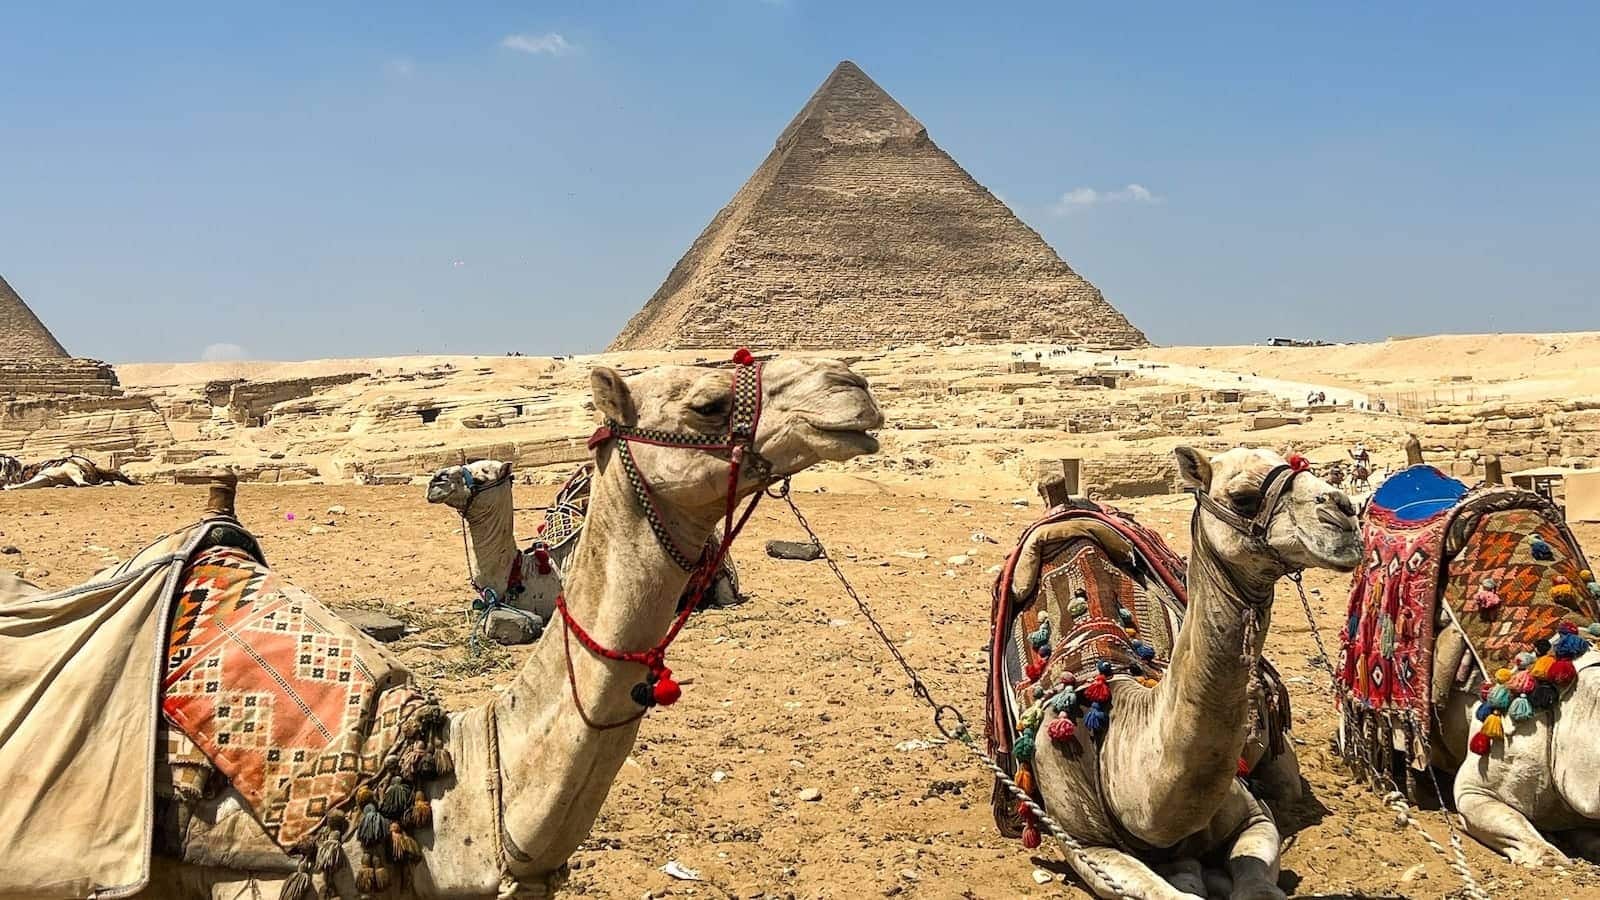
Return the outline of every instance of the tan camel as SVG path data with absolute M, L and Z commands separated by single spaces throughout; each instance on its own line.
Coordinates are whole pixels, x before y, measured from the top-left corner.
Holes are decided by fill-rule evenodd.
M 638 731 L 641 708 L 631 696 L 646 671 L 642 665 L 613 662 L 591 654 L 569 632 L 542 640 L 504 693 L 490 704 L 450 716 L 448 745 L 458 774 L 446 790 L 433 790 L 433 831 L 422 833 L 423 857 L 405 884 L 391 887 L 387 897 L 499 899 L 546 896 L 559 882 L 568 858 L 587 835 Z M 587 524 L 567 572 L 566 603 L 573 620 L 607 648 L 650 648 L 666 633 L 688 577 L 664 542 L 699 548 L 724 511 L 730 466 L 726 453 L 613 441 L 600 442 Z M 736 492 L 747 497 L 769 482 L 823 461 L 841 461 L 877 451 L 877 442 L 868 432 L 883 422 L 865 380 L 834 360 L 783 359 L 765 365 L 760 419 L 750 447 L 767 466 L 746 464 Z M 625 379 L 613 369 L 599 368 L 592 375 L 595 406 L 603 417 L 630 428 L 695 435 L 726 434 L 735 405 L 729 370 L 665 366 Z M 159 865 L 145 897 L 184 900 L 275 896 L 293 867 L 235 802 L 225 798 L 194 817 L 209 827 L 227 868 L 170 862 Z M 653 497 L 663 534 L 657 533 L 628 477 L 623 457 L 629 450 Z M 358 896 L 348 867 L 334 881 L 343 896 Z M 360 859 L 359 845 L 351 839 L 346 856 Z M 601 730 L 590 724 L 628 723 Z
M 19 490 L 55 487 L 75 487 L 109 485 L 119 483 L 133 485 L 133 481 L 114 468 L 99 465 L 86 457 L 75 455 L 23 466 L 16 458 L 0 455 L 0 490 Z
M 1245 743 L 1250 674 L 1267 634 L 1276 582 L 1288 573 L 1312 567 L 1349 571 L 1359 562 L 1361 551 L 1354 510 L 1346 496 L 1309 472 L 1297 472 L 1272 451 L 1234 448 L 1208 462 L 1200 452 L 1183 446 L 1177 450 L 1179 470 L 1200 501 L 1192 526 L 1193 547 L 1188 572 L 1189 605 L 1165 677 L 1151 689 L 1126 676 L 1112 677 L 1112 713 L 1098 742 L 1081 728 L 1067 745 L 1041 740 L 1032 764 L 1046 810 L 1088 848 L 1083 858 L 1067 857 L 1081 878 L 1098 896 L 1156 900 L 1226 894 L 1235 899 L 1285 897 L 1277 886 L 1279 834 L 1271 815 L 1235 775 Z M 1221 858 L 1228 873 L 1204 871 L 1201 862 Z M 1161 875 L 1140 857 L 1161 858 Z M 1208 892 L 1208 883 L 1231 882 L 1227 888 Z
M 469 575 L 475 590 L 505 599 L 514 569 L 522 591 L 512 602 L 516 607 L 536 613 L 545 624 L 551 620 L 564 571 L 578 542 L 572 539 L 548 550 L 543 558 L 534 553 L 519 551 L 515 536 L 515 515 L 511 463 L 492 460 L 480 460 L 441 469 L 429 480 L 426 497 L 429 503 L 447 505 L 460 515 L 467 529 Z M 710 590 L 710 600 L 717 605 L 731 605 L 738 601 L 736 585 L 725 573 L 719 573 Z

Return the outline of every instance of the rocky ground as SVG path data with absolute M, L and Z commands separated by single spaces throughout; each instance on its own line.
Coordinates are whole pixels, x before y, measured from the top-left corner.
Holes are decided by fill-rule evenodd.
M 775 562 L 760 552 L 765 539 L 802 537 L 780 503 L 761 508 L 737 549 L 749 604 L 697 617 L 674 651 L 674 668 L 687 684 L 682 702 L 650 716 L 587 845 L 575 858 L 572 892 L 600 897 L 962 897 L 1077 896 L 1050 844 L 1033 853 L 996 834 L 988 811 L 990 782 L 958 749 L 939 745 L 929 715 L 823 563 Z M 456 707 L 481 702 L 509 678 L 521 650 L 470 660 L 463 651 L 467 595 L 458 522 L 411 487 L 245 485 L 239 493 L 240 517 L 259 534 L 274 568 L 331 604 L 384 609 L 418 629 L 396 645 L 404 659 Z M 813 478 L 796 498 L 937 696 L 981 723 L 991 568 L 1038 510 L 1001 499 L 948 500 L 946 491 L 857 477 Z M 1310 791 L 1303 801 L 1278 813 L 1285 840 L 1283 886 L 1298 897 L 1459 897 L 1460 883 L 1439 857 L 1332 758 L 1327 749 L 1334 722 L 1304 615 L 1285 584 L 1267 647 L 1295 696 L 1295 732 Z M 0 566 L 26 572 L 51 588 L 67 587 L 196 516 L 204 500 L 199 487 L 143 487 L 0 494 L 0 550 Z M 1468 839 L 1466 858 L 1492 896 L 1600 897 L 1600 874 L 1588 864 L 1532 871 L 1510 867 Z M 1188 506 L 1181 496 L 1162 496 L 1126 504 L 1186 551 Z M 1316 573 L 1306 579 L 1324 639 L 1335 641 L 1348 579 Z M 519 533 L 530 535 L 551 489 L 519 486 Z M 675 880 L 660 870 L 672 860 L 699 873 L 701 882 Z M 1424 812 L 1419 821 L 1441 843 L 1448 835 L 1439 813 Z M 1600 547 L 1600 526 L 1581 526 L 1580 538 Z

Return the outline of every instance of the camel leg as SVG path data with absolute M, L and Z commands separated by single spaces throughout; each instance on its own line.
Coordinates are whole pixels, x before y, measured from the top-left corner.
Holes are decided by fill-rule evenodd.
M 1165 877 L 1170 884 L 1179 891 L 1201 896 L 1208 895 L 1203 875 L 1203 868 L 1199 860 L 1191 857 L 1176 860 L 1157 867 L 1157 871 Z
M 1293 804 L 1303 796 L 1304 788 L 1297 756 L 1292 741 L 1286 741 L 1284 752 L 1263 761 L 1252 774 L 1251 780 L 1259 797 L 1273 804 Z
M 1130 900 L 1204 900 L 1204 893 L 1190 893 L 1176 887 L 1136 858 L 1122 851 L 1108 847 L 1086 847 L 1079 853 L 1068 852 L 1065 857 L 1079 877 L 1092 893 L 1101 898 L 1115 898 L 1124 897 Z M 1090 860 L 1116 884 L 1110 884 L 1091 868 L 1085 860 Z
M 1236 834 L 1228 854 L 1227 869 L 1232 881 L 1230 900 L 1284 900 L 1286 894 L 1278 887 L 1280 835 L 1269 810 L 1239 784 L 1231 793 L 1218 816 L 1218 824 L 1233 823 Z
M 6 486 L 3 490 L 25 490 L 46 488 L 56 486 L 55 482 L 51 476 L 41 473 L 26 481 L 15 485 Z
M 1542 836 L 1524 816 L 1475 781 L 1464 768 L 1457 778 L 1455 788 L 1455 804 L 1464 821 L 1468 833 L 1481 843 L 1519 865 L 1533 867 L 1546 863 L 1569 863 L 1569 858 Z

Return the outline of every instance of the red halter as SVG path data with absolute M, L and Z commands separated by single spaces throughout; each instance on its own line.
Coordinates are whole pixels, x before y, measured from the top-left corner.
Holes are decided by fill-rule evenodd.
M 761 410 L 762 370 L 748 350 L 741 349 L 734 355 L 733 400 L 727 438 L 641 429 L 608 420 L 589 439 L 591 450 L 615 439 L 621 463 L 647 520 L 664 551 L 690 575 L 690 599 L 678 613 L 662 640 L 646 650 L 625 651 L 604 647 L 573 618 L 562 593 L 555 600 L 565 625 L 563 634 L 569 683 L 575 705 L 588 727 L 604 730 L 636 722 L 653 705 L 671 705 L 681 696 L 681 689 L 665 662 L 665 653 L 700 603 L 704 590 L 711 584 L 731 544 L 751 516 L 763 493 L 757 490 L 745 510 L 736 519 L 739 480 L 746 469 L 757 469 L 764 480 L 770 478 L 772 466 L 755 451 L 754 442 Z M 668 529 L 656 503 L 653 491 L 638 469 L 628 445 L 634 441 L 658 446 L 728 453 L 729 469 L 723 535 L 714 552 L 702 552 L 697 562 L 690 562 Z M 572 637 L 591 653 L 611 661 L 641 664 L 649 670 L 646 681 L 634 686 L 632 697 L 642 707 L 637 714 L 615 722 L 601 724 L 591 720 L 579 697 L 571 654 Z

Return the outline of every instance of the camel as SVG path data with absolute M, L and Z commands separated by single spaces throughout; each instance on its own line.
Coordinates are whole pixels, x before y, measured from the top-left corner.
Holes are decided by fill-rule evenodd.
M 836 360 L 778 359 L 758 369 L 742 354 L 738 385 L 728 370 L 678 366 L 655 368 L 626 379 L 612 368 L 596 368 L 591 377 L 595 407 L 608 424 L 590 440 L 597 460 L 587 525 L 565 573 L 563 634 L 542 640 L 502 695 L 481 707 L 449 715 L 447 744 L 457 774 L 445 790 L 432 790 L 432 830 L 423 832 L 421 861 L 383 897 L 484 899 L 546 896 L 561 883 L 567 859 L 587 836 L 649 708 L 635 700 L 646 666 L 604 658 L 591 648 L 652 648 L 667 634 L 690 573 L 680 561 L 683 547 L 700 547 L 734 501 L 822 461 L 841 461 L 876 452 L 882 417 L 864 379 Z M 144 897 L 168 900 L 277 897 L 295 867 L 227 794 L 195 812 L 235 866 L 223 869 L 161 859 Z M 358 896 L 349 866 L 339 870 L 324 895 Z M 705 447 L 747 423 L 750 432 L 732 452 Z M 759 422 L 738 421 L 752 400 L 759 400 Z M 353 835 L 344 846 L 349 860 L 361 857 Z M 680 440 L 676 447 L 648 443 L 663 436 Z
M 1209 883 L 1236 900 L 1285 897 L 1277 885 L 1279 834 L 1271 814 L 1235 775 L 1245 743 L 1250 680 L 1267 634 L 1276 581 L 1310 566 L 1350 572 L 1360 561 L 1361 549 L 1353 506 L 1346 496 L 1310 472 L 1267 450 L 1234 448 L 1208 461 L 1199 451 L 1181 446 L 1175 451 L 1182 479 L 1197 496 L 1188 579 L 1189 604 L 1165 677 L 1149 688 L 1122 674 L 1111 678 L 1111 716 L 1098 740 L 1082 727 L 1067 741 L 1041 740 L 1032 762 L 1044 808 L 1086 848 L 1067 859 L 1084 883 L 1098 896 L 1154 900 L 1206 897 Z M 1201 859 L 1225 858 L 1227 874 L 1202 869 Z M 1160 857 L 1159 872 L 1139 856 Z
M 517 608 L 533 612 L 543 625 L 551 620 L 562 577 L 577 540 L 566 540 L 548 548 L 544 554 L 520 551 L 516 544 L 511 462 L 480 460 L 438 470 L 429 481 L 426 497 L 429 503 L 446 505 L 459 513 L 467 532 L 470 579 L 478 594 L 504 598 L 514 577 L 520 588 L 520 596 L 509 601 Z M 735 581 L 729 573 L 721 570 L 708 591 L 708 600 L 718 606 L 730 606 L 738 601 Z
M 14 457 L 0 455 L 0 490 L 22 490 L 55 487 L 76 487 L 110 485 L 118 483 L 132 485 L 136 483 L 115 468 L 99 465 L 84 456 L 74 455 L 24 466 Z

